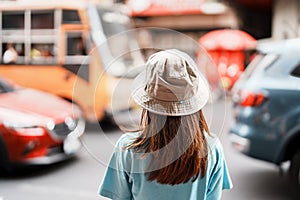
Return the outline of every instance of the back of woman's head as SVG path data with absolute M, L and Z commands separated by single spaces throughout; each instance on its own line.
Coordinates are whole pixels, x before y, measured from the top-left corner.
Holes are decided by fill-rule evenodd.
M 208 148 L 206 139 L 205 138 L 205 132 L 209 133 L 206 121 L 201 110 L 200 111 L 189 115 L 181 116 L 166 116 L 155 114 L 144 109 L 142 114 L 141 125 L 142 130 L 140 136 L 133 141 L 128 147 L 133 149 L 136 151 L 146 153 L 144 154 L 151 153 L 151 160 L 146 173 L 150 182 L 155 180 L 159 183 L 172 185 L 176 184 L 185 183 L 190 180 L 194 181 L 199 175 L 204 176 L 206 172 Z

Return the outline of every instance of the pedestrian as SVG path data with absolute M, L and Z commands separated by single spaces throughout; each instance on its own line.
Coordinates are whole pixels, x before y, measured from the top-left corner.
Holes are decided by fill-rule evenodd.
M 194 62 L 186 53 L 173 49 L 158 52 L 150 56 L 146 64 L 146 69 L 137 77 L 132 95 L 133 100 L 143 108 L 140 123 L 140 131 L 123 134 L 118 141 L 105 175 L 99 190 L 99 194 L 111 199 L 161 200 L 200 200 L 205 199 L 216 200 L 221 199 L 222 190 L 233 188 L 224 157 L 222 146 L 216 135 L 210 133 L 202 109 L 209 99 L 209 86 Z
M 7 64 L 11 64 L 16 62 L 18 57 L 18 54 L 14 47 L 14 44 L 12 43 L 7 43 L 5 53 L 4 51 L 3 58 L 3 63 Z

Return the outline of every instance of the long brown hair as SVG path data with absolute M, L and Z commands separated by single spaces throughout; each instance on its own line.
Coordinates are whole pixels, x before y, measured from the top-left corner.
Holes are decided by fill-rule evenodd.
M 158 183 L 174 185 L 188 182 L 191 178 L 194 182 L 201 173 L 201 178 L 206 174 L 208 154 L 208 145 L 204 133 L 206 132 L 210 135 L 205 118 L 201 110 L 193 114 L 184 116 L 164 116 L 153 113 L 143 109 L 140 125 L 142 129 L 141 133 L 132 143 L 127 146 L 128 149 L 133 149 L 138 152 L 152 153 L 151 161 L 148 167 L 150 173 L 145 173 L 148 177 L 148 181 L 152 181 L 156 180 Z

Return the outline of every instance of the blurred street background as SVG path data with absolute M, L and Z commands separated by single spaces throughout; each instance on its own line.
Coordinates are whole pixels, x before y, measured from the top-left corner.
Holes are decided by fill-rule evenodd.
M 219 137 L 223 145 L 226 159 L 234 186 L 232 190 L 223 192 L 223 200 L 300 200 L 300 92 L 300 55 L 300 0 L 294 0 L 123 0 L 53 0 L 49 1 L 35 0 L 0 0 L 0 200 L 87 200 L 106 199 L 99 196 L 97 192 L 115 144 L 126 128 L 137 127 L 139 116 L 138 110 L 129 97 L 135 77 L 143 68 L 145 61 L 152 53 L 165 49 L 175 48 L 187 52 L 195 61 L 207 79 L 212 93 L 210 100 L 204 111 L 211 131 Z

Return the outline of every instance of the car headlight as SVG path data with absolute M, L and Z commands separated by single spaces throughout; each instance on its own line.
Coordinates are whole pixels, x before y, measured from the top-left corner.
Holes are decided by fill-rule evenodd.
M 4 125 L 5 126 L 8 128 L 18 129 L 19 128 L 30 128 L 45 127 L 47 123 L 49 120 L 49 118 L 38 118 L 34 116 L 21 112 L 9 109 L 4 108 L 0 108 L 0 119 Z
M 34 121 L 29 119 L 24 119 L 22 120 L 13 120 L 15 121 L 9 120 L 4 120 L 3 122 L 4 126 L 10 129 L 13 129 L 17 134 L 27 136 L 41 136 L 45 133 L 44 129 L 40 126 Z
M 18 129 L 23 128 L 33 128 L 44 127 L 50 130 L 53 130 L 55 127 L 55 123 L 52 119 L 50 120 L 43 120 L 29 119 L 24 118 L 22 119 L 15 119 L 3 120 L 3 124 L 8 128 Z
M 23 121 L 14 121 L 4 120 L 3 123 L 7 128 L 17 129 L 24 128 L 36 128 L 39 126 L 35 123 L 37 122 Z
M 32 136 L 40 136 L 44 135 L 45 131 L 43 128 L 37 127 L 35 128 L 14 128 L 14 130 L 19 134 L 17 135 Z

